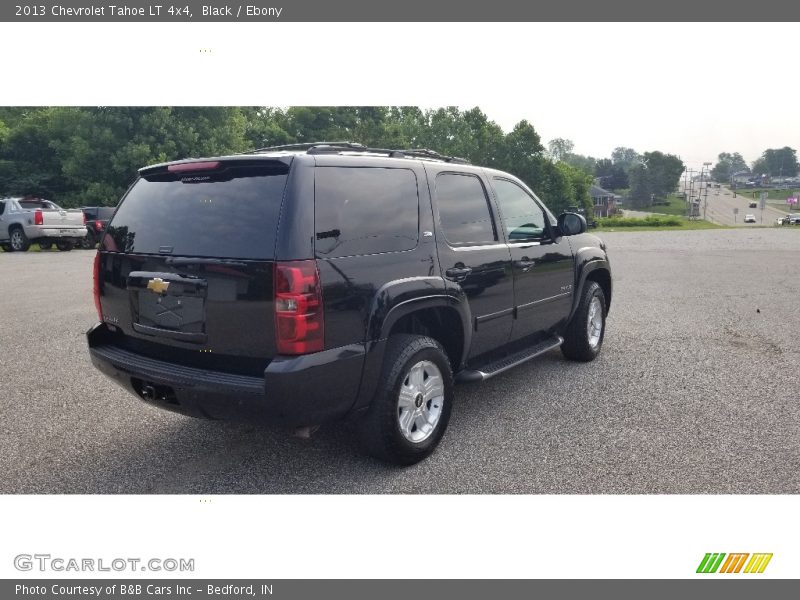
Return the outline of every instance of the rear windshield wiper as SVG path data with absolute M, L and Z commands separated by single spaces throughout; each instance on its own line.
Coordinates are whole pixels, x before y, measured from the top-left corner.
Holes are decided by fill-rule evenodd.
M 241 261 L 227 259 L 211 258 L 170 257 L 169 257 L 165 261 L 166 264 L 178 266 L 186 265 L 201 264 L 236 266 L 243 267 L 248 265 Z

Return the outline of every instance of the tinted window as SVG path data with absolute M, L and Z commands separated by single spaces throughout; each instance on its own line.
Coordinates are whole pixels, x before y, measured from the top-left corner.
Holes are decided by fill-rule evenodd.
M 418 239 L 418 196 L 416 176 L 412 171 L 405 169 L 320 167 L 315 170 L 315 200 L 316 254 L 324 258 L 407 250 L 416 247 Z
M 465 243 L 490 242 L 497 240 L 487 199 L 483 185 L 476 176 L 468 174 L 440 174 L 436 179 L 436 194 L 438 211 L 445 236 L 451 244 Z
M 50 202 L 45 200 L 20 200 L 19 204 L 21 208 L 30 210 L 31 209 L 56 210 L 56 206 Z
M 107 220 L 111 219 L 114 213 L 115 209 L 114 207 L 99 207 L 96 212 L 96 218 L 100 220 Z
M 5 208 L 5 202 L 0 201 L 0 214 L 1 216 L 4 212 Z
M 502 217 L 501 219 L 509 242 L 524 240 L 541 239 L 547 235 L 545 213 L 527 192 L 516 184 L 504 179 L 494 179 L 493 184 L 496 191 Z
M 188 174 L 182 177 L 173 175 L 150 175 L 137 181 L 121 204 L 109 227 L 103 243 L 105 249 L 120 252 L 253 259 L 273 258 L 274 254 L 276 227 L 288 170 L 285 164 L 229 166 L 221 170 Z

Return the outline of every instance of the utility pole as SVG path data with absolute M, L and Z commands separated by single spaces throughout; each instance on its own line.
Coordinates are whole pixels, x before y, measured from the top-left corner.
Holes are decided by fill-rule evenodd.
M 689 169 L 685 167 L 684 176 L 684 185 L 683 192 L 685 200 L 686 206 L 687 218 L 691 219 L 691 206 L 687 190 L 687 181 L 689 174 Z
M 708 193 L 708 181 L 706 183 L 701 175 L 701 185 L 705 183 L 704 192 L 704 202 L 703 215 L 703 219 L 706 220 L 707 203 Z M 710 162 L 703 163 L 704 170 L 709 168 L 712 163 Z

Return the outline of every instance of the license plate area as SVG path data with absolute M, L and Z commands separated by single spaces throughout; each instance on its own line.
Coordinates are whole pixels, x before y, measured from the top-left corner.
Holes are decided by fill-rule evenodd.
M 133 272 L 128 277 L 128 285 L 130 296 L 134 330 L 142 334 L 201 344 L 208 340 L 205 329 L 206 319 L 206 300 L 207 282 L 203 279 L 186 277 L 169 273 L 151 273 Z

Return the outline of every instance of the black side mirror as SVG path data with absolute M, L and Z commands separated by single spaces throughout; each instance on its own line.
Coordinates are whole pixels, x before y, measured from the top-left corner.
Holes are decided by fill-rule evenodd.
M 587 231 L 587 222 L 584 216 L 576 213 L 565 212 L 559 215 L 557 220 L 559 229 L 564 236 L 578 235 Z

